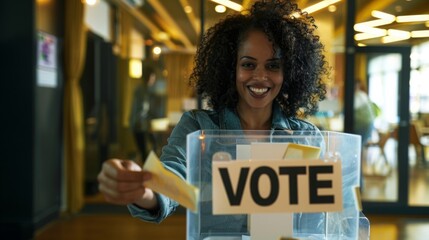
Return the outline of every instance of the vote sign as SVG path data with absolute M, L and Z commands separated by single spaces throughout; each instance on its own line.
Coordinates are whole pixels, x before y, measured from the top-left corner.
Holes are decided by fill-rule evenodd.
M 213 199 L 213 214 L 239 214 L 262 213 L 299 212 L 321 212 L 342 211 L 342 184 L 341 161 L 325 161 L 318 159 L 311 160 L 303 159 L 296 160 L 246 160 L 224 161 L 213 161 L 212 169 Z

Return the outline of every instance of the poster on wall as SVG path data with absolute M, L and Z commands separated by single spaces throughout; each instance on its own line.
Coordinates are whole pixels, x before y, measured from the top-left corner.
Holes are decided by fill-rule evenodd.
M 43 87 L 51 87 L 53 88 L 57 86 L 57 63 L 58 65 L 57 56 L 57 40 L 55 36 L 42 32 L 38 32 L 37 41 L 37 85 Z

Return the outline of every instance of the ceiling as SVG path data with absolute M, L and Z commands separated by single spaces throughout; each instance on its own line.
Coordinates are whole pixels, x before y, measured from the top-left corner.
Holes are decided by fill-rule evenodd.
M 199 40 L 200 34 L 202 29 L 200 25 L 201 17 L 201 4 L 203 1 L 204 13 L 205 29 L 227 15 L 236 11 L 227 8 L 226 13 L 217 13 L 213 10 L 217 4 L 210 0 L 110 0 L 110 2 L 123 7 L 134 16 L 136 28 L 143 33 L 146 38 L 162 45 L 166 48 L 173 51 L 195 51 L 195 47 Z M 429 8 L 427 0 L 356 0 L 356 21 L 357 23 L 376 19 L 370 15 L 372 10 L 379 10 L 390 14 L 397 15 L 429 14 Z M 345 10 L 345 0 L 343 0 L 335 4 L 337 8 L 335 12 L 330 12 L 326 9 L 321 10 L 312 14 L 315 17 L 317 25 L 317 16 L 320 14 L 330 14 L 334 18 L 336 31 L 344 36 Z M 429 30 L 428 24 L 424 22 L 409 24 L 393 22 L 395 23 L 382 27 L 399 29 L 408 31 L 415 30 Z M 321 0 L 298 0 L 297 2 L 301 9 L 305 8 L 320 1 Z M 232 0 L 246 8 L 255 0 Z M 368 44 L 376 43 L 381 39 L 372 39 L 366 40 Z M 139 2 L 141 6 L 133 6 L 128 2 Z M 185 13 L 186 7 L 192 11 Z M 408 44 L 411 40 L 401 42 Z

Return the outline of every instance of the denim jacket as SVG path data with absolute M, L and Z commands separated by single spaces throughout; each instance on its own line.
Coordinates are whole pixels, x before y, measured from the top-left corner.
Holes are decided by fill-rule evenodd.
M 161 161 L 165 167 L 182 178 L 186 180 L 186 136 L 190 133 L 199 130 L 242 130 L 240 120 L 235 110 L 227 108 L 219 111 L 199 110 L 193 110 L 184 113 L 168 139 L 168 143 L 162 150 Z M 128 208 L 132 216 L 146 221 L 159 223 L 174 212 L 178 206 L 177 202 L 160 194 L 156 194 L 160 208 L 158 212 L 150 212 L 134 205 L 130 204 Z M 276 102 L 273 106 L 273 113 L 271 130 L 306 130 L 310 131 L 319 130 L 312 124 L 300 119 L 286 117 Z

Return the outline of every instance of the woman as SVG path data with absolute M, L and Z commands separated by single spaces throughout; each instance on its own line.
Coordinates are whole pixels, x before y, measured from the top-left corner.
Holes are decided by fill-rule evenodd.
M 153 109 L 156 106 L 151 106 L 151 99 L 155 96 L 151 96 L 150 88 L 153 86 L 156 80 L 156 72 L 154 67 L 150 66 L 145 66 L 143 69 L 143 77 L 141 82 L 139 86 L 135 89 L 133 97 L 133 101 L 129 121 L 130 127 L 134 137 L 135 143 L 139 152 L 138 153 L 143 161 L 144 161 L 147 155 L 148 146 L 154 146 L 154 141 L 153 136 L 150 132 L 150 121 L 154 118 Z
M 197 93 L 207 100 L 213 110 L 197 110 L 184 113 L 180 121 L 175 128 L 162 152 L 161 159 L 165 167 L 181 177 L 186 179 L 186 135 L 199 129 L 252 130 L 318 130 L 312 124 L 297 118 L 298 114 L 304 116 L 316 112 L 318 101 L 325 97 L 325 86 L 322 79 L 327 73 L 326 63 L 323 53 L 323 46 L 314 32 L 315 27 L 313 18 L 301 13 L 297 6 L 289 1 L 274 0 L 256 2 L 247 13 L 228 16 L 208 30 L 197 50 L 193 72 L 189 81 L 196 87 Z M 99 176 L 99 188 L 109 202 L 119 204 L 127 204 L 132 215 L 147 221 L 160 222 L 176 210 L 177 203 L 167 197 L 156 194 L 150 189 L 143 187 L 142 182 L 150 178 L 150 174 L 141 171 L 140 167 L 131 161 L 113 159 L 105 162 Z M 301 17 L 294 17 L 299 13 Z

